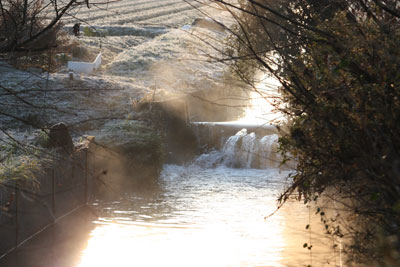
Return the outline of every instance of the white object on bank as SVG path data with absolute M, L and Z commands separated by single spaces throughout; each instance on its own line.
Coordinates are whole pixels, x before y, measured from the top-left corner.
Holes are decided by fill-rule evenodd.
M 82 73 L 89 74 L 93 72 L 94 70 L 99 68 L 101 64 L 102 59 L 101 57 L 101 53 L 99 53 L 96 58 L 92 63 L 87 62 L 69 61 L 68 62 L 68 69 L 73 71 L 77 73 Z

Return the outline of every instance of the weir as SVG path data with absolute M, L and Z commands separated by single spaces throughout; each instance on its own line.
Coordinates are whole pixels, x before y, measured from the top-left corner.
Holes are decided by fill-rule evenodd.
M 198 140 L 201 155 L 195 161 L 204 167 L 215 167 L 222 164 L 228 167 L 239 168 L 255 168 L 259 169 L 278 168 L 290 169 L 295 165 L 291 162 L 281 167 L 282 156 L 278 150 L 278 141 L 279 137 L 277 128 L 272 125 L 263 125 L 252 123 L 247 123 L 231 121 L 232 122 L 197 122 L 191 123 Z
M 172 164 L 165 164 L 159 178 L 146 187 L 133 187 L 122 194 L 116 194 L 109 198 L 95 200 L 88 208 L 97 216 L 83 220 L 83 213 L 77 213 L 79 220 L 66 218 L 66 222 L 60 227 L 51 228 L 25 244 L 21 248 L 0 261 L 0 266 L 11 267 L 33 266 L 38 254 L 43 255 L 40 259 L 41 266 L 73 266 L 77 267 L 106 266 L 213 266 L 217 267 L 232 266 L 301 266 L 309 261 L 309 251 L 303 248 L 304 242 L 312 239 L 313 251 L 319 257 L 312 262 L 323 263 L 337 256 L 325 248 L 328 241 L 305 229 L 305 225 L 310 224 L 309 210 L 299 202 L 289 203 L 276 214 L 267 220 L 263 219 L 276 210 L 276 196 L 283 190 L 288 173 L 280 164 L 281 158 L 277 152 L 279 135 L 274 127 L 232 122 L 222 122 L 210 123 L 191 123 L 193 130 L 197 135 L 200 146 L 208 146 L 191 161 L 182 165 Z M 117 169 L 121 166 L 110 167 L 110 157 L 96 160 L 93 173 L 101 173 L 105 167 L 109 170 L 109 181 L 102 175 L 101 180 L 112 186 L 107 188 L 114 193 L 119 192 L 117 186 L 119 182 Z M 213 135 L 218 145 L 204 144 L 206 134 Z M 177 138 L 183 145 L 186 134 Z M 98 155 L 100 148 L 96 146 L 92 153 Z M 63 235 L 71 229 L 75 236 Z M 51 257 L 57 253 L 62 253 L 63 257 Z M 52 252 L 48 253 L 48 243 L 51 243 Z M 129 178 L 138 174 L 132 171 Z M 65 247 L 65 243 L 73 244 Z M 292 220 L 296 215 L 296 222 Z
M 273 134 L 277 134 L 278 132 L 275 126 L 266 124 L 262 125 L 254 123 L 248 123 L 233 121 L 228 121 L 226 122 L 193 122 L 192 126 L 195 132 L 199 142 L 203 146 L 207 146 L 208 148 L 212 148 L 221 149 L 224 145 L 228 138 L 234 135 L 239 131 L 245 128 L 249 133 L 254 132 L 258 136 L 263 136 Z

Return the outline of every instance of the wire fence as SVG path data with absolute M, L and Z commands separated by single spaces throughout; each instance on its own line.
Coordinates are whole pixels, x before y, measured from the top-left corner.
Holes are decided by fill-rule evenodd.
M 43 170 L 36 178 L 39 185 L 37 189 L 24 186 L 21 182 L 15 181 L 9 181 L 0 187 L 0 259 L 23 244 L 27 241 L 55 223 L 59 219 L 79 208 L 85 205 L 91 200 L 94 190 L 94 177 L 93 175 L 95 166 L 94 154 L 89 152 L 88 148 L 84 148 L 73 153 L 71 156 L 59 161 L 50 168 Z

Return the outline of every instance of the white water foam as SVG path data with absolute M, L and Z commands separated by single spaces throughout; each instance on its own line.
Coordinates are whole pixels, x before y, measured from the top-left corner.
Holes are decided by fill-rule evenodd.
M 262 169 L 279 168 L 289 168 L 289 166 L 281 166 L 282 156 L 278 151 L 279 143 L 278 145 L 279 136 L 276 134 L 270 134 L 263 136 L 257 136 L 254 132 L 248 133 L 246 129 L 242 129 L 232 136 L 227 139 L 221 151 L 215 150 L 201 155 L 195 159 L 194 164 L 206 168 L 211 168 L 223 165 L 228 167 L 249 169 L 252 168 Z

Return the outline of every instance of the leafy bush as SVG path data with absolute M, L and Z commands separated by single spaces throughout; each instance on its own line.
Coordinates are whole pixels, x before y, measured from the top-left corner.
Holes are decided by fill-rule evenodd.
M 328 209 L 339 203 L 343 207 L 338 216 L 333 217 L 323 211 L 319 211 L 328 233 L 340 237 L 347 237 L 351 240 L 346 248 L 350 260 L 365 262 L 373 260 L 385 265 L 386 258 L 377 241 L 379 236 L 397 241 L 389 242 L 392 251 L 400 251 L 400 96 L 400 77 L 398 70 L 400 55 L 398 48 L 400 41 L 400 11 L 392 1 L 300 1 L 240 1 L 236 9 L 243 13 L 237 20 L 238 24 L 235 34 L 237 42 L 230 54 L 240 59 L 234 69 L 244 77 L 251 77 L 256 67 L 271 72 L 281 83 L 282 100 L 276 107 L 286 115 L 291 123 L 288 133 L 280 139 L 281 151 L 294 156 L 298 163 L 297 170 L 293 175 L 293 183 L 279 199 L 284 203 L 294 192 L 306 202 L 317 201 L 323 194 Z M 389 260 L 398 262 L 399 258 L 393 257 Z

